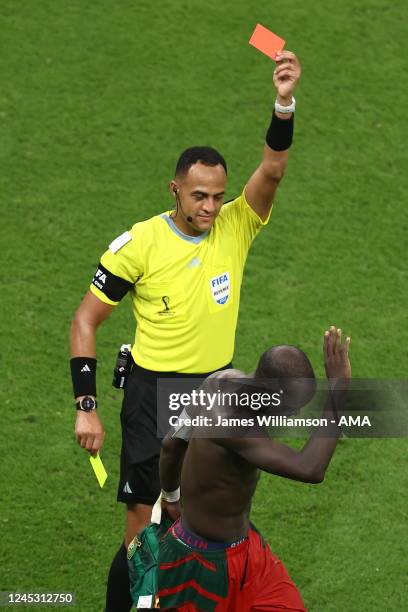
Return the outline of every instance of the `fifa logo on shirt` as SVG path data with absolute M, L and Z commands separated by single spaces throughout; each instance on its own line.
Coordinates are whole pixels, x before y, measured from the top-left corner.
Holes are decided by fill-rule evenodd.
M 228 272 L 225 272 L 221 274 L 210 279 L 210 287 L 213 299 L 217 303 L 221 305 L 225 304 L 229 298 L 230 292 L 230 276 Z

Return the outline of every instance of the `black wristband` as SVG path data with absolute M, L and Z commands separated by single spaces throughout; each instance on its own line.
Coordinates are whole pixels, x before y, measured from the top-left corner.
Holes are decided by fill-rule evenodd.
M 292 143 L 294 126 L 294 116 L 293 112 L 289 119 L 281 119 L 277 117 L 274 110 L 271 122 L 266 135 L 266 143 L 272 150 L 279 151 L 283 151 L 289 149 Z
M 75 357 L 70 360 L 71 373 L 74 393 L 74 397 L 90 395 L 96 397 L 96 373 L 97 359 L 90 357 Z

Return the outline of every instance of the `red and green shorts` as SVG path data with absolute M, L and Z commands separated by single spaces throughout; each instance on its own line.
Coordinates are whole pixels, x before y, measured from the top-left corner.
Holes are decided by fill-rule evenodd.
M 306 612 L 301 596 L 282 563 L 272 552 L 257 530 L 251 525 L 247 538 L 237 544 L 227 546 L 220 550 L 204 550 L 206 541 L 194 534 L 196 540 L 192 542 L 191 531 L 184 537 L 180 537 L 180 525 L 176 523 L 161 540 L 158 564 L 158 593 L 161 610 L 174 609 L 183 612 L 279 612 L 283 611 Z

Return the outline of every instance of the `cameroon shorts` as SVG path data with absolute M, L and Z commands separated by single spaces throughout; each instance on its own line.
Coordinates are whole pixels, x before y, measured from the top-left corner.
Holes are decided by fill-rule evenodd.
M 158 570 L 158 595 L 160 602 L 160 610 L 175 609 L 181 612 L 280 612 L 306 612 L 301 596 L 282 563 L 272 552 L 257 530 L 251 526 L 246 539 L 220 550 L 210 550 L 213 543 L 209 543 L 209 549 L 203 550 L 205 543 L 203 539 L 182 529 L 180 535 L 180 522 L 176 522 L 160 542 Z M 185 542 L 196 543 L 193 547 Z

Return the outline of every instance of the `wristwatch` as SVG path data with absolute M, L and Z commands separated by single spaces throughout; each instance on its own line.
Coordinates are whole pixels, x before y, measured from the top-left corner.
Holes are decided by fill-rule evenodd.
M 97 409 L 97 403 L 94 398 L 89 396 L 84 396 L 80 401 L 76 402 L 76 409 L 79 410 L 86 412 L 90 412 Z
M 275 110 L 275 111 L 284 114 L 289 114 L 294 112 L 296 107 L 296 101 L 294 97 L 292 95 L 292 101 L 290 105 L 286 106 L 280 105 L 276 99 L 275 104 L 274 106 Z

